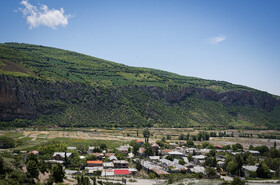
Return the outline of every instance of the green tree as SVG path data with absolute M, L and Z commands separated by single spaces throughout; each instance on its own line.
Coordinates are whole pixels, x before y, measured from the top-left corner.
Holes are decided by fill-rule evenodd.
M 85 177 L 83 173 L 82 175 L 77 177 L 77 179 L 78 183 L 75 185 L 91 185 L 88 177 Z
M 237 165 L 235 161 L 230 161 L 227 165 L 226 170 L 232 174 L 235 174 L 237 170 Z
M 26 165 L 27 171 L 30 175 L 31 177 L 36 178 L 38 177 L 39 173 L 39 171 L 38 166 L 34 160 L 29 160 Z
M 269 178 L 270 176 L 270 170 L 268 166 L 263 162 L 259 164 L 257 169 L 256 172 L 258 177 L 263 178 Z
M 230 185 L 245 185 L 245 181 L 244 181 L 237 177 L 234 177 L 232 183 L 231 181 Z
M 52 169 L 51 174 L 52 178 L 53 176 L 54 182 L 58 183 L 59 182 L 63 182 L 63 179 L 65 175 L 65 173 L 61 164 L 55 164 Z
M 148 128 L 145 128 L 143 131 L 143 135 L 145 139 L 145 143 L 148 143 L 149 141 L 150 133 Z
M 13 148 L 15 145 L 15 140 L 12 138 L 3 136 L 1 137 L 0 138 L 0 143 L 2 143 L 2 148 Z
M 0 155 L 0 174 L 5 174 L 4 162 L 2 157 Z
M 206 169 L 206 175 L 210 178 L 216 175 L 217 172 L 216 171 L 214 168 L 209 167 L 207 168 Z
M 179 164 L 184 165 L 185 163 L 186 162 L 182 159 L 179 159 Z

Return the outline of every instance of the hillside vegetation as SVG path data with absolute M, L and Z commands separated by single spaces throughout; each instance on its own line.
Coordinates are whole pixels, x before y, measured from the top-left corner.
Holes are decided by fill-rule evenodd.
M 114 127 L 119 127 L 123 126 L 130 127 L 156 126 L 179 127 L 202 126 L 242 126 L 249 127 L 256 126 L 264 128 L 280 128 L 280 107 L 279 98 L 270 94 L 250 88 L 221 81 L 206 80 L 198 78 L 182 76 L 173 73 L 152 69 L 132 67 L 81 54 L 74 52 L 48 47 L 26 44 L 6 43 L 0 45 L 0 86 L 1 90 L 0 103 L 0 118 L 2 126 L 17 126 L 40 125 Z

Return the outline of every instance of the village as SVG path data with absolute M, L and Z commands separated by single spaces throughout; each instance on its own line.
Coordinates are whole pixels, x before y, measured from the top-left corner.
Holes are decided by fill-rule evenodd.
M 158 179 L 158 183 L 166 183 L 170 184 L 187 179 L 193 178 L 202 179 L 215 179 L 220 180 L 218 184 L 225 183 L 229 184 L 235 182 L 245 183 L 256 178 L 272 180 L 268 182 L 274 183 L 278 183 L 280 169 L 276 162 L 273 169 L 269 168 L 274 164 L 265 164 L 272 160 L 280 157 L 280 152 L 277 148 L 277 143 L 275 142 L 274 147 L 260 146 L 255 147 L 251 145 L 248 149 L 244 149 L 242 145 L 238 143 L 231 145 L 213 145 L 206 141 L 199 145 L 195 145 L 192 139 L 184 140 L 179 140 L 175 142 L 170 142 L 164 137 L 160 140 L 149 142 L 150 134 L 148 128 L 143 131 L 144 140 L 133 140 L 116 148 L 108 148 L 104 143 L 97 146 L 90 146 L 86 148 L 82 148 L 74 146 L 67 146 L 66 150 L 59 149 L 53 152 L 51 157 L 47 158 L 42 148 L 28 152 L 24 155 L 25 160 L 31 155 L 44 159 L 44 163 L 52 165 L 58 164 L 63 167 L 65 174 L 65 179 L 68 179 L 69 184 L 81 176 L 86 177 L 100 184 L 104 183 L 119 184 L 135 184 L 141 179 Z

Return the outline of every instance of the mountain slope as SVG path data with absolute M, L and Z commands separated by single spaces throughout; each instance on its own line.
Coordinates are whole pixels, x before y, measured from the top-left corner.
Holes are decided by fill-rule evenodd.
M 191 77 L 187 77 L 163 71 L 152 69 L 131 67 L 77 53 L 54 48 L 27 44 L 6 43 L 0 45 L 0 86 L 1 90 L 0 103 L 0 118 L 2 125 L 11 125 L 47 124 L 65 126 L 148 126 L 154 125 L 183 127 L 190 126 L 255 126 L 274 128 L 280 128 L 280 105 L 278 97 L 251 88 L 220 81 L 207 80 Z

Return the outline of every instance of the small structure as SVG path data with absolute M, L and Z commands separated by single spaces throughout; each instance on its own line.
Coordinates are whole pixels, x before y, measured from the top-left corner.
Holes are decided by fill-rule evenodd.
M 87 154 L 89 154 L 93 153 L 93 151 L 95 148 L 96 147 L 92 146 L 88 148 Z
M 81 173 L 81 171 L 73 170 L 67 170 L 66 168 L 65 173 L 67 175 L 80 175 Z
M 242 168 L 243 172 L 244 170 L 245 177 L 249 177 L 250 176 L 250 172 L 256 172 L 256 171 L 258 167 L 255 165 L 243 165 Z
M 113 160 L 114 168 L 128 168 L 128 162 L 124 160 L 115 160 L 114 162 Z
M 78 148 L 69 146 L 68 145 L 67 150 L 76 150 Z
M 87 166 L 90 167 L 103 167 L 103 162 L 101 161 L 87 161 Z
M 73 154 L 71 153 L 59 152 L 55 152 L 52 157 L 53 160 L 61 160 L 59 161 L 65 160 L 65 153 L 68 158 L 72 158 L 73 156 Z

